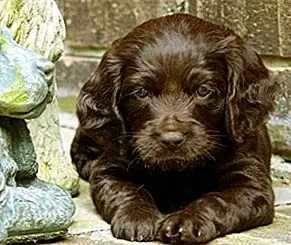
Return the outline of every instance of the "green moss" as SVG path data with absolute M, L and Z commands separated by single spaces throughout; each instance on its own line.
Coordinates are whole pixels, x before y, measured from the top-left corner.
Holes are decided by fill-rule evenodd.
M 22 11 L 21 10 L 26 2 L 23 0 L 13 0 L 15 1 L 11 1 L 10 5 L 7 8 L 8 20 L 6 21 L 6 25 L 8 28 L 14 23 L 13 39 L 19 44 L 23 44 L 26 39 L 26 35 L 27 33 L 23 30 L 27 30 L 27 26 L 32 18 L 33 13 L 31 13 L 27 14 Z M 16 26 L 14 22 L 16 21 L 17 20 L 18 25 Z
M 4 8 L 6 8 L 5 12 L 6 11 L 8 15 L 9 16 L 7 21 L 6 24 L 7 27 L 10 27 L 15 19 L 19 18 L 19 12 L 23 5 L 24 5 L 24 1 L 22 0 L 14 0 L 7 4 L 9 5 Z
M 65 96 L 67 97 L 62 97 L 58 98 L 58 100 L 59 106 L 61 111 L 64 112 L 75 114 L 76 108 L 76 97 L 74 96 Z
M 0 50 L 1 52 L 5 52 L 5 51 L 7 48 L 7 38 L 3 35 L 0 33 Z
M 12 2 L 10 7 L 12 11 L 12 12 L 16 14 L 17 13 L 19 12 L 22 7 L 24 3 L 23 0 L 15 0 L 13 1 Z
M 17 106 L 23 104 L 28 100 L 28 93 L 25 86 L 25 82 L 23 76 L 22 76 L 20 67 L 17 67 L 15 71 L 15 74 L 14 81 L 10 83 L 9 90 L 4 93 L 0 94 L 0 101 L 2 101 L 7 105 L 12 106 L 10 107 Z

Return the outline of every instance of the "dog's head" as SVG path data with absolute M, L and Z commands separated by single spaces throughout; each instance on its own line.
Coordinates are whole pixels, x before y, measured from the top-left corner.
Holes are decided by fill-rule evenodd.
M 99 66 L 83 87 L 79 96 L 77 111 L 81 129 L 89 136 L 94 139 L 95 132 L 113 123 L 123 127 L 125 136 L 129 136 L 133 152 L 147 164 L 158 165 L 164 168 L 182 167 L 197 162 L 202 162 L 197 160 L 213 158 L 213 154 L 220 148 L 222 136 L 226 136 L 235 143 L 240 143 L 257 130 L 267 119 L 269 114 L 274 108 L 274 96 L 275 84 L 256 52 L 231 30 L 202 20 L 193 16 L 182 14 L 176 14 L 148 21 L 137 27 L 123 38 L 116 41 L 104 56 Z M 119 138 L 116 134 L 112 140 Z M 176 164 L 168 164 L 174 160 Z

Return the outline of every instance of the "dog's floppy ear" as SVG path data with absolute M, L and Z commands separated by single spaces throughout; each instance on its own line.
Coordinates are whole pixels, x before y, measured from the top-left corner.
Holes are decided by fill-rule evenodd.
M 95 131 L 108 123 L 120 123 L 121 119 L 116 107 L 116 99 L 117 101 L 120 87 L 122 72 L 122 62 L 116 55 L 118 49 L 119 41 L 117 40 L 112 45 L 110 49 L 106 52 L 97 68 L 91 75 L 80 91 L 77 102 L 77 114 L 82 132 L 91 138 L 94 138 Z
M 232 39 L 228 38 L 229 42 L 227 46 L 228 52 L 226 55 L 228 71 L 228 88 L 226 102 L 226 127 L 228 132 L 236 142 L 243 142 L 245 136 L 252 134 L 261 124 L 266 122 L 270 114 L 275 109 L 275 95 L 277 84 L 264 65 L 259 55 L 255 52 L 253 48 L 249 46 L 238 37 Z

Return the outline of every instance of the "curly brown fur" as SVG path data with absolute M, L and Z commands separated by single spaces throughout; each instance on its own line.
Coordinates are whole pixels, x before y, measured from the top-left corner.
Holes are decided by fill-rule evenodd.
M 265 123 L 275 106 L 274 101 L 275 83 L 256 52 L 231 30 L 186 14 L 175 14 L 147 21 L 134 29 L 124 37 L 116 41 L 104 56 L 100 64 L 81 90 L 77 105 L 77 114 L 80 124 L 72 144 L 71 155 L 81 177 L 89 181 L 93 201 L 98 211 L 106 221 L 110 223 L 113 235 L 118 238 L 140 241 L 159 240 L 165 243 L 178 244 L 188 244 L 205 243 L 217 237 L 271 223 L 274 215 L 273 203 L 274 199 L 269 173 L 271 148 Z

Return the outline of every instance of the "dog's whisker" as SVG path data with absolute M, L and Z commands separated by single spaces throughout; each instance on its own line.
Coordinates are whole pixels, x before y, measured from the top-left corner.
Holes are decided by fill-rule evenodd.
M 207 150 L 204 150 L 204 153 L 210 158 L 214 161 L 216 162 L 216 160 L 214 156 Z

